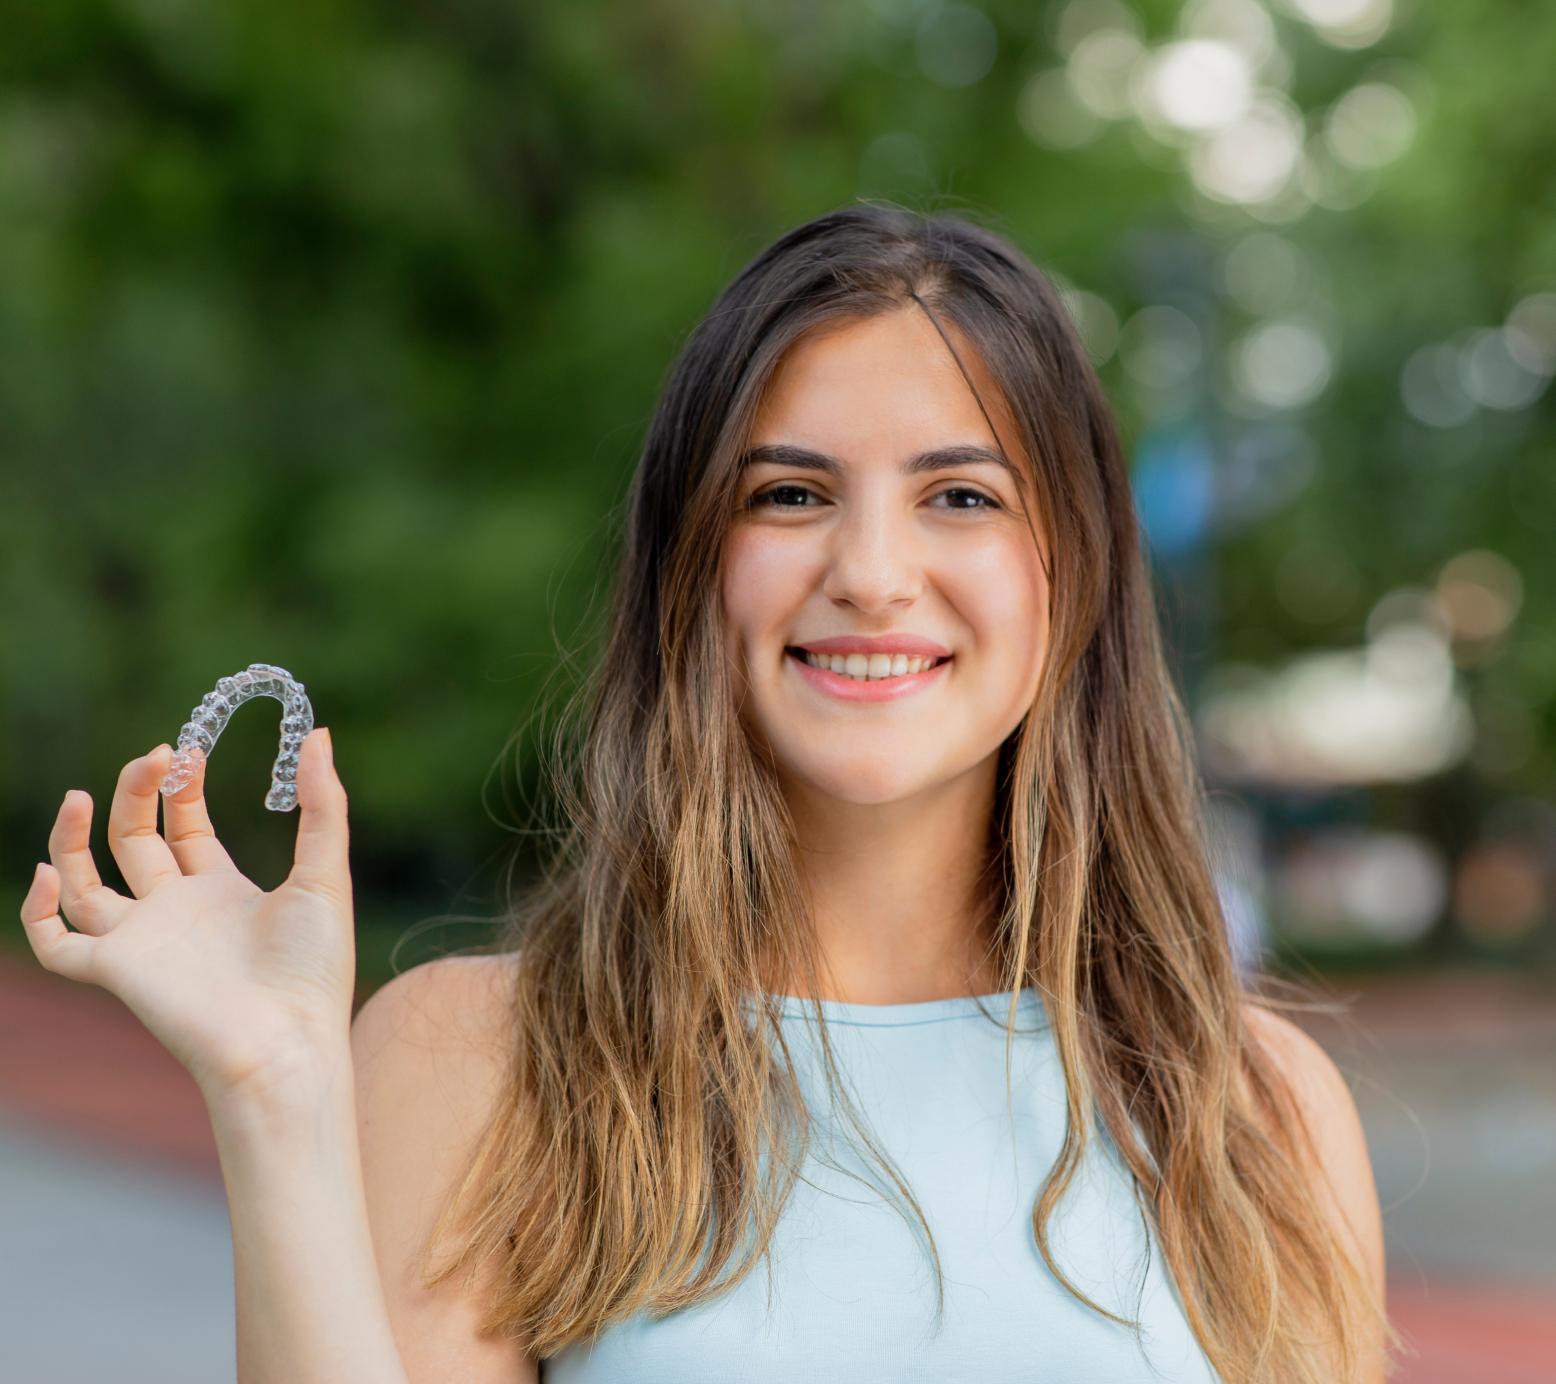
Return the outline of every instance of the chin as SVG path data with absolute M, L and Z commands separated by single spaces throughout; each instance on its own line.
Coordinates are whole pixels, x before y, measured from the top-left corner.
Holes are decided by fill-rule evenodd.
M 814 794 L 858 806 L 877 806 L 901 801 L 912 797 L 933 786 L 922 777 L 906 778 L 900 772 L 901 765 L 893 766 L 898 772 L 851 772 L 846 768 L 820 772 L 809 772 L 792 764 L 785 769 L 785 776 Z M 878 771 L 882 766 L 877 764 L 870 767 Z

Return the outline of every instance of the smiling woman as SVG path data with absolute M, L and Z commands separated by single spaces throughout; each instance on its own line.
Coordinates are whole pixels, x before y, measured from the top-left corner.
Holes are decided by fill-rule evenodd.
M 1095 374 L 1052 284 L 1008 240 L 966 219 L 859 203 L 783 235 L 735 277 L 694 330 L 668 376 L 633 483 L 609 639 L 593 679 L 569 709 L 584 715 L 578 758 L 554 774 L 567 831 L 542 882 L 514 899 L 510 928 L 488 951 L 502 1003 L 469 1007 L 469 987 L 425 986 L 428 1010 L 482 1019 L 501 1066 L 481 1068 L 482 1105 L 438 1224 L 395 1236 L 400 1319 L 449 1336 L 425 1358 L 476 1359 L 472 1324 L 517 1342 L 556 1384 L 714 1380 L 1020 1378 L 1375 1384 L 1388 1342 L 1375 1191 L 1344 1081 L 1238 976 L 1207 852 L 1191 733 L 1164 656 L 1118 431 Z M 384 1037 L 367 1167 L 403 1154 L 411 1071 Z M 360 1022 L 377 1050 L 383 1005 Z
M 1118 433 L 1094 373 L 1052 286 L 1009 242 L 970 221 L 858 204 L 784 235 L 739 274 L 696 328 L 670 373 L 636 472 L 605 654 L 572 707 L 586 722 L 554 777 L 566 831 L 493 946 L 410 970 L 372 996 L 345 1032 L 355 963 L 346 795 L 323 733 L 299 748 L 296 862 L 269 894 L 240 875 L 210 826 L 200 773 L 183 783 L 166 744 L 125 766 L 108 815 L 108 840 L 134 898 L 104 887 L 91 857 L 89 795 L 68 793 L 20 917 L 45 967 L 117 993 L 197 1079 L 210 1107 L 232 1214 L 242 1379 L 585 1384 L 1045 1378 L 1132 1384 L 1379 1384 L 1389 1348 L 1378 1203 L 1346 1083 L 1314 1043 L 1244 988 L 1208 861 L 1192 736 L 1164 656 Z

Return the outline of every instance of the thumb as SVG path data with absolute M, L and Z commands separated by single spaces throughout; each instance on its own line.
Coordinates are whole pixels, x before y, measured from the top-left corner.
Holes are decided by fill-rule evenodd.
M 344 903 L 351 899 L 348 848 L 347 794 L 334 768 L 329 729 L 324 727 L 314 729 L 304 740 L 297 772 L 298 800 L 300 819 L 293 864 L 288 881 L 311 892 Z

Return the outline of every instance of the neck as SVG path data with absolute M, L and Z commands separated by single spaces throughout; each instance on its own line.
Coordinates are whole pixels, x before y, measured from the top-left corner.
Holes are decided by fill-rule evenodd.
M 990 958 L 990 909 L 984 871 L 989 858 L 995 758 L 991 757 L 969 773 L 912 798 L 885 804 L 852 804 L 805 789 L 788 794 L 799 840 L 798 859 L 815 926 L 824 998 L 870 1004 L 907 1003 L 999 991 L 1003 980 Z M 798 989 L 776 986 L 777 993 L 799 993 Z

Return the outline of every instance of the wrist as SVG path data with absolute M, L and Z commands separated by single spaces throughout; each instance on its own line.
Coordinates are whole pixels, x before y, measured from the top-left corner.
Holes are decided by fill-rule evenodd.
M 226 1131 L 239 1136 L 247 1131 L 272 1132 L 314 1122 L 321 1111 L 354 1102 L 352 1053 L 347 1035 L 300 1041 L 279 1047 L 237 1073 L 199 1083 L 218 1138 Z

